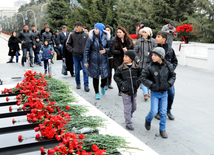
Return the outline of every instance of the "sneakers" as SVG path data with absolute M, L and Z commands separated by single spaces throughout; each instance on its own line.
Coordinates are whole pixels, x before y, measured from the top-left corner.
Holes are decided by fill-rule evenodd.
M 163 138 L 168 138 L 168 136 L 165 130 L 160 130 L 160 136 Z
M 47 74 L 47 70 L 45 70 L 44 74 Z
M 51 63 L 54 64 L 53 60 L 51 60 Z
M 101 87 L 101 91 L 102 95 L 105 95 L 105 87 Z
M 131 131 L 135 130 L 134 129 L 132 125 L 126 125 L 126 129 Z
M 150 130 L 151 126 L 151 122 L 148 122 L 145 117 L 145 128 L 148 130 Z
M 31 64 L 30 62 L 30 67 L 35 67 Z
M 95 96 L 96 101 L 97 100 L 100 100 L 100 94 L 98 92 Z
M 77 89 L 81 89 L 81 85 L 77 85 L 76 88 Z
M 86 87 L 84 88 L 85 92 L 89 92 L 90 91 L 89 87 Z
M 154 117 L 159 120 L 160 120 L 160 114 L 158 112 L 157 115 Z
M 170 120 L 174 120 L 176 118 L 170 113 L 172 112 L 167 112 L 167 115 Z
M 39 66 L 42 66 L 41 62 L 40 64 L 39 62 Z
M 122 93 L 120 92 L 119 91 L 118 96 L 122 96 Z

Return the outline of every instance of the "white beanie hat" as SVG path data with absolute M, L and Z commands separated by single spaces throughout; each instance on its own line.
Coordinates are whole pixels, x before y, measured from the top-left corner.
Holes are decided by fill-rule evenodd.
M 148 35 L 152 37 L 153 36 L 152 29 L 148 27 L 145 27 L 139 31 L 139 34 L 142 35 L 142 32 L 145 31 Z

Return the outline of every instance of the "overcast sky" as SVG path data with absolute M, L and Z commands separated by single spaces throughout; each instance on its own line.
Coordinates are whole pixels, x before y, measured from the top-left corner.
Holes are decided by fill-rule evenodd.
M 13 7 L 14 6 L 14 2 L 18 0 L 1 0 L 0 7 Z M 26 0 L 29 2 L 31 0 Z

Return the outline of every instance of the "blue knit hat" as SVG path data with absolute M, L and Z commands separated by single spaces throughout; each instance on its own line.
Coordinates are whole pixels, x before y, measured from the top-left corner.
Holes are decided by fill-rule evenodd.
M 98 28 L 99 29 L 100 39 L 103 46 L 103 42 L 101 37 L 104 29 L 105 27 L 105 25 L 101 23 L 96 23 L 94 26 L 94 28 Z M 92 43 L 93 41 L 93 36 L 92 38 Z

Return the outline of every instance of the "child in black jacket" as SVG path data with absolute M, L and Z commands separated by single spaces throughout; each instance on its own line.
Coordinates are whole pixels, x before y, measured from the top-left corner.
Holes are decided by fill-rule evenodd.
M 35 40 L 36 40 L 35 44 L 36 48 L 34 50 L 35 54 L 34 57 L 35 55 L 34 63 L 37 62 L 38 62 L 38 65 L 41 66 L 42 66 L 40 56 L 40 50 L 42 46 L 42 42 L 40 41 L 39 37 L 36 37 Z
M 163 138 L 167 138 L 168 136 L 165 130 L 166 130 L 167 109 L 167 90 L 174 84 L 176 77 L 176 75 L 174 71 L 173 65 L 165 60 L 164 61 L 165 54 L 165 50 L 161 47 L 157 47 L 152 50 L 152 62 L 143 70 L 142 75 L 142 83 L 151 90 L 151 109 L 147 116 L 146 117 L 145 124 L 145 128 L 150 131 L 151 122 L 153 118 L 158 113 L 158 109 L 159 107 L 160 119 L 160 126 L 159 128 L 161 137 Z
M 132 125 L 132 116 L 134 112 L 136 109 L 136 104 L 137 90 L 139 87 L 141 83 L 140 76 L 141 78 L 141 70 L 137 65 L 134 60 L 135 60 L 135 53 L 133 50 L 129 50 L 124 53 L 124 61 L 122 65 L 118 67 L 114 76 L 114 80 L 115 80 L 118 86 L 120 86 L 120 89 L 122 93 L 122 97 L 124 106 L 124 115 L 126 124 L 126 128 L 129 130 L 134 130 L 133 126 Z

